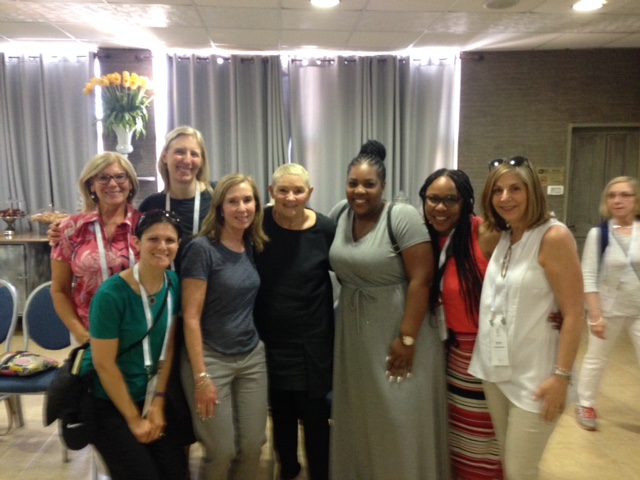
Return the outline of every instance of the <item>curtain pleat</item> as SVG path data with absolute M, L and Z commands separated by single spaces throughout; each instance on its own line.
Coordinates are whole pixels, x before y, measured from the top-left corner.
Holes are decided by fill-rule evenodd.
M 288 63 L 292 153 L 292 161 L 302 164 L 309 170 L 313 184 L 317 186 L 311 201 L 312 206 L 322 212 L 328 212 L 344 195 L 347 164 L 357 153 L 362 143 L 371 138 L 381 141 L 387 148 L 386 168 L 387 172 L 386 197 L 391 200 L 402 190 L 414 205 L 419 205 L 418 191 L 425 178 L 436 168 L 445 167 L 454 168 L 457 164 L 457 148 L 459 97 L 459 63 L 453 62 L 435 65 L 421 65 L 406 57 L 385 56 L 339 57 L 305 65 L 295 59 Z
M 78 195 L 75 184 L 84 165 L 97 150 L 97 135 L 92 125 L 94 118 L 92 101 L 84 97 L 82 90 L 92 73 L 93 55 L 89 53 L 85 56 L 49 58 L 42 56 L 1 56 L 0 77 L 0 134 L 3 141 L 0 146 L 2 186 L 0 200 L 13 198 L 25 201 L 27 211 L 32 212 L 53 205 L 57 208 L 72 212 L 76 212 Z
M 287 161 L 287 124 L 284 115 L 282 80 L 280 73 L 280 58 L 276 56 L 246 56 L 234 55 L 230 57 L 213 56 L 205 57 L 173 55 L 168 58 L 169 81 L 171 96 L 169 101 L 168 128 L 170 130 L 180 125 L 190 125 L 203 133 L 211 163 L 212 178 L 217 179 L 229 173 L 242 172 L 253 177 L 266 201 L 271 171 Z

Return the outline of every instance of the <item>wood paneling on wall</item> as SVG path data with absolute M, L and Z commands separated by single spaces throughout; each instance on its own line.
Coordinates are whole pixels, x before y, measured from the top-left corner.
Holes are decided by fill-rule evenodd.
M 461 112 L 459 146 L 459 168 L 467 172 L 473 181 L 478 207 L 475 213 L 482 214 L 479 207 L 481 194 L 488 171 L 487 162 L 494 158 L 521 154 L 531 159 L 536 166 L 567 166 L 569 124 L 640 123 L 640 49 L 603 50 L 583 50 L 504 52 L 483 53 L 480 59 L 463 59 L 461 78 Z M 563 196 L 548 197 L 550 208 L 562 219 L 564 215 Z

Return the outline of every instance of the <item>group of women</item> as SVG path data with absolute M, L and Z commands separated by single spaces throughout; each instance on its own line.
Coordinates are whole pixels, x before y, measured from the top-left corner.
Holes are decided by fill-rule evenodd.
M 368 141 L 347 167 L 346 198 L 326 217 L 306 206 L 313 192 L 306 169 L 292 163 L 276 170 L 269 188 L 273 205 L 264 206 L 255 183 L 248 175 L 230 174 L 212 184 L 201 134 L 188 126 L 171 131 L 158 163 L 166 191 L 143 200 L 138 213 L 131 205 L 139 184 L 129 161 L 115 153 L 98 154 L 84 169 L 79 184 L 86 208 L 51 230 L 54 305 L 77 343 L 92 342 L 84 370 L 94 371 L 94 391 L 104 415 L 93 442 L 114 478 L 188 479 L 188 445 L 197 438 L 204 446 L 200 479 L 256 479 L 269 404 L 282 479 L 296 479 L 301 469 L 298 452 L 298 422 L 303 421 L 310 479 L 536 479 L 543 450 L 565 405 L 583 318 L 583 284 L 576 246 L 571 233 L 548 214 L 544 192 L 530 162 L 522 156 L 493 161 L 482 197 L 483 220 L 474 215 L 474 193 L 464 171 L 440 169 L 428 177 L 420 191 L 424 218 L 410 205 L 384 201 L 386 148 L 377 141 Z M 590 326 L 598 330 L 611 313 L 590 305 Z M 341 285 L 335 326 L 330 270 L 334 271 Z M 624 180 L 633 189 L 632 216 L 637 212 L 635 182 Z M 548 320 L 560 313 L 561 326 Z

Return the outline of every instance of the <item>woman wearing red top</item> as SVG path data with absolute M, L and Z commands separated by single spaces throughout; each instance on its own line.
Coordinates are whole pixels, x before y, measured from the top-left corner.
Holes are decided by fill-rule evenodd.
M 460 170 L 451 170 L 443 168 L 436 171 L 427 178 L 420 191 L 428 231 L 433 241 L 433 250 L 437 267 L 430 295 L 430 307 L 434 317 L 441 323 L 442 336 L 447 338 L 447 373 L 449 416 L 449 442 L 453 478 L 466 480 L 503 479 L 498 446 L 485 399 L 481 381 L 467 373 L 478 329 L 478 311 L 482 283 L 489 259 L 499 238 L 495 233 L 483 231 L 480 227 L 482 219 L 474 215 L 474 191 L 468 176 Z
M 60 235 L 59 242 L 53 247 L 51 256 L 52 282 L 51 292 L 55 310 L 70 331 L 74 340 L 79 344 L 89 341 L 88 321 L 89 305 L 95 293 L 104 280 L 133 266 L 138 255 L 134 242 L 134 232 L 141 214 L 130 205 L 139 188 L 137 176 L 130 162 L 120 154 L 113 152 L 105 152 L 92 158 L 83 169 L 78 184 L 83 201 L 82 212 L 64 219 L 59 226 Z

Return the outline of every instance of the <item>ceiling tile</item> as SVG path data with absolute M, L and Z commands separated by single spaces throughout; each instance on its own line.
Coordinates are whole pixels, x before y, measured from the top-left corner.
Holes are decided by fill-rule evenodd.
M 226 8 L 203 6 L 197 7 L 205 26 L 212 27 L 232 29 L 251 29 L 258 25 L 263 29 L 276 29 L 280 28 L 280 22 L 279 11 L 275 9 Z

